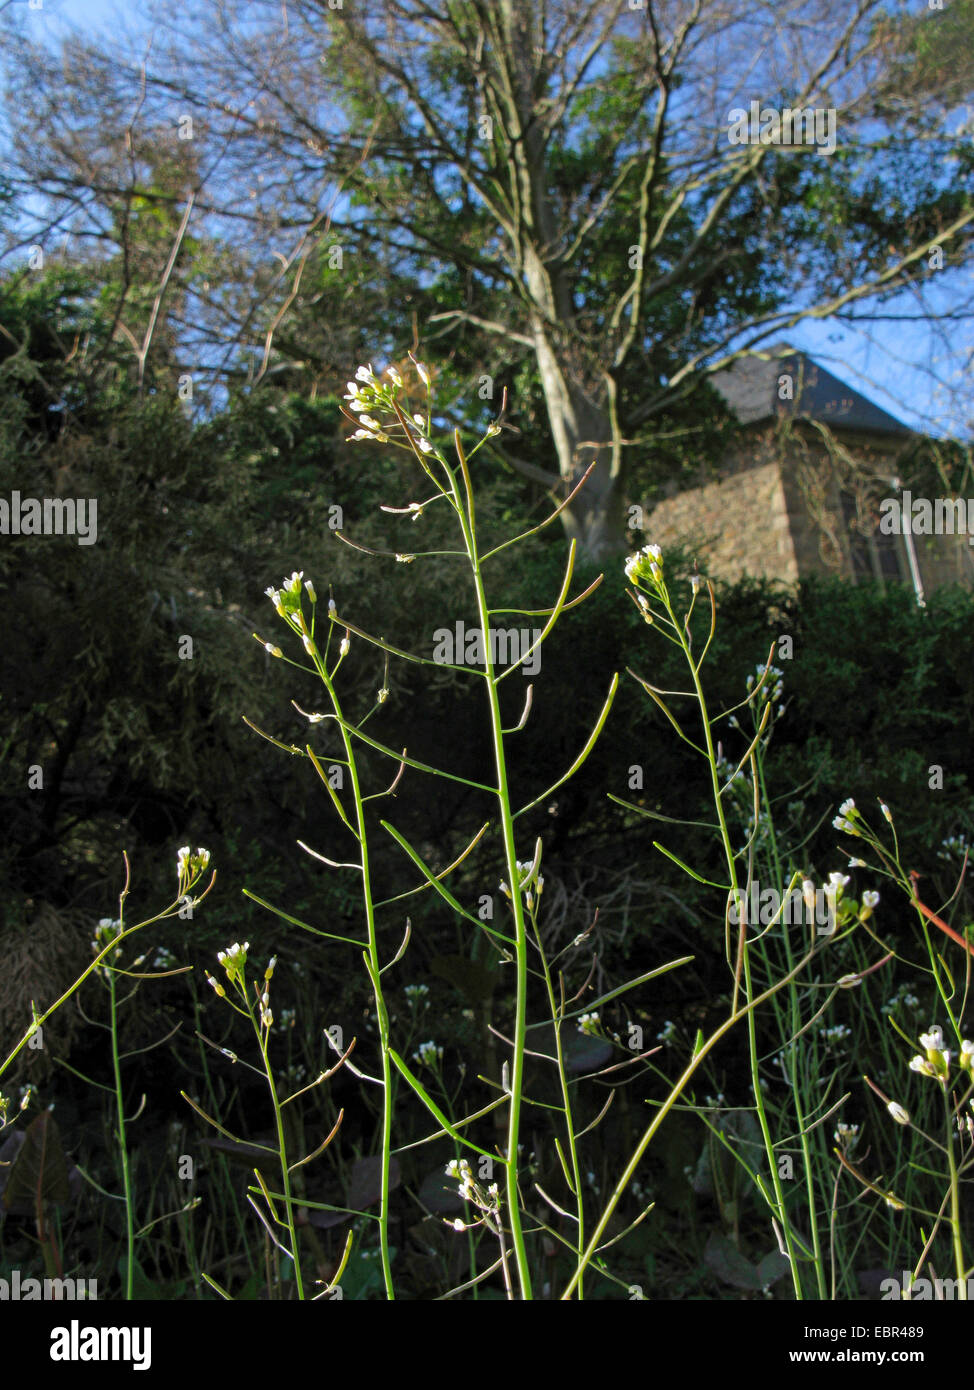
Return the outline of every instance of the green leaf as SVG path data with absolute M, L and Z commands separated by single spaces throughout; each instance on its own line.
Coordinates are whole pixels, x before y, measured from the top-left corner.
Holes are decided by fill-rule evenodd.
M 714 882 L 703 877 L 694 870 L 677 856 L 655 840 L 652 845 L 695 880 L 709 886 L 720 889 L 725 892 L 729 891 L 729 885 Z
M 765 1283 L 758 1268 L 745 1258 L 726 1236 L 719 1232 L 714 1232 L 708 1240 L 704 1255 L 705 1264 L 722 1282 L 736 1288 L 757 1291 L 764 1287 Z
M 32 1121 L 25 1131 L 19 1151 L 9 1166 L 2 1202 L 8 1211 L 39 1214 L 39 1207 L 48 1202 L 59 1203 L 68 1201 L 70 1197 L 67 1162 L 61 1142 L 57 1124 L 50 1112 L 45 1111 Z
M 133 1271 L 133 1299 L 141 1301 L 160 1301 L 167 1297 L 166 1293 L 160 1285 L 149 1278 L 137 1258 L 133 1257 L 132 1265 Z M 126 1253 L 119 1257 L 117 1269 L 124 1289 L 127 1285 L 128 1265 L 128 1257 Z M 173 1297 L 174 1293 L 170 1290 L 169 1297 Z

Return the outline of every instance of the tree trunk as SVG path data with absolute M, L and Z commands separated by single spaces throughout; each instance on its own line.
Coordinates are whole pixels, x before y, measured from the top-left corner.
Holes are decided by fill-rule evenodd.
M 597 464 L 578 496 L 561 514 L 567 536 L 577 541 L 580 557 L 598 565 L 625 550 L 619 450 L 613 443 L 609 410 L 592 399 L 579 383 L 567 376 L 545 325 L 538 315 L 533 325 L 535 352 L 561 476 L 571 490 L 594 460 Z
M 508 121 L 517 138 L 512 151 L 518 189 L 521 221 L 514 249 L 530 304 L 531 333 L 560 473 L 571 491 L 594 459 L 597 465 L 578 497 L 561 515 L 567 535 L 578 542 L 579 555 L 595 565 L 624 550 L 620 450 L 614 441 L 609 401 L 613 387 L 602 367 L 581 346 L 575 333 L 575 304 L 567 274 L 557 258 L 557 231 L 549 187 L 546 141 L 542 121 L 538 119 L 542 80 L 539 73 L 540 11 L 523 0 L 499 0 L 505 53 L 502 62 L 511 79 L 507 91 Z

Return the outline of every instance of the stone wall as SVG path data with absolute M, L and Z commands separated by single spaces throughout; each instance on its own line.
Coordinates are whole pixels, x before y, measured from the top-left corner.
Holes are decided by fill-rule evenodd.
M 873 544 L 858 539 L 843 508 L 838 479 L 850 468 L 860 477 L 888 478 L 897 472 L 897 441 L 847 434 L 831 443 L 839 452 L 838 464 L 818 431 L 799 426 L 783 436 L 773 426 L 751 430 L 743 445 L 723 458 L 715 480 L 666 498 L 654 508 L 645 527 L 645 540 L 665 547 L 679 543 L 695 557 L 700 573 L 732 582 L 746 576 L 771 578 L 787 583 L 812 575 L 835 576 L 858 582 L 875 582 L 878 561 Z M 966 536 L 914 536 L 921 581 L 927 593 L 944 584 L 963 583 L 974 588 L 974 550 Z M 881 581 L 912 584 L 906 546 L 900 538 L 896 543 L 901 581 L 887 577 Z M 855 578 L 852 550 L 853 541 L 868 572 Z
M 779 465 L 773 462 L 750 467 L 725 478 L 662 501 L 653 511 L 645 527 L 646 541 L 666 547 L 678 543 L 687 547 L 696 559 L 700 573 L 732 582 L 745 576 L 761 576 L 793 582 L 799 575 L 791 531 L 791 522 Z

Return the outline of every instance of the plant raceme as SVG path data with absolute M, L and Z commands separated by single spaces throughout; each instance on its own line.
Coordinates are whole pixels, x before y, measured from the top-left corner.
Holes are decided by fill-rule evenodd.
M 471 460 L 500 427 L 495 421 L 469 451 L 457 430 L 446 448 L 437 426 L 430 369 L 414 360 L 415 383 L 394 368 L 359 367 L 344 396 L 353 440 L 401 449 L 425 484 L 422 496 L 382 507 L 418 536 L 432 507 L 445 509 L 459 539 L 454 550 L 374 550 L 338 531 L 338 539 L 383 565 L 456 561 L 466 572 L 479 626 L 474 655 L 410 652 L 370 633 L 333 596 L 321 602 L 313 579 L 297 570 L 265 591 L 283 631 L 259 644 L 321 693 L 292 707 L 331 748 L 286 742 L 246 721 L 277 748 L 304 759 L 323 787 L 347 852 L 334 859 L 300 839 L 299 847 L 331 873 L 351 876 L 360 924 L 346 932 L 313 927 L 247 889 L 251 901 L 361 961 L 375 1035 L 365 1041 L 324 1030 L 336 1063 L 306 1079 L 281 1066 L 276 1031 L 295 1018 L 272 1000 L 277 957 L 258 965 L 250 940 L 217 952 L 210 1005 L 232 1011 L 253 1038 L 255 1064 L 198 1034 L 203 1044 L 259 1077 L 274 1132 L 256 1145 L 183 1091 L 195 1113 L 257 1163 L 246 1201 L 257 1216 L 276 1293 L 289 1281 L 297 1298 L 338 1296 L 351 1256 L 367 1261 L 386 1300 L 398 1297 L 394 1230 L 400 1155 L 430 1145 L 454 1151 L 444 1170 L 464 1214 L 432 1216 L 460 1251 L 462 1279 L 448 1281 L 439 1297 L 481 1296 L 492 1279 L 511 1300 L 586 1298 L 598 1286 L 642 1298 L 624 1272 L 628 1237 L 653 1211 L 639 1167 L 674 1110 L 698 1116 L 705 1145 L 704 1183 L 729 1231 L 708 1241 L 706 1260 L 717 1276 L 765 1293 L 787 1276 L 795 1299 L 855 1297 L 854 1251 L 890 1217 L 923 1220 L 914 1278 L 941 1238 L 948 1241 L 961 1298 L 971 1266 L 960 1203 L 974 1163 L 973 1045 L 962 1023 L 968 995 L 945 952 L 961 947 L 969 978 L 973 943 L 918 898 L 916 876 L 904 868 L 891 809 L 880 800 L 881 834 L 849 797 L 839 807 L 833 829 L 857 841 L 847 870 L 816 874 L 780 827 L 768 785 L 771 737 L 786 707 L 786 679 L 771 650 L 731 707 L 713 715 L 703 674 L 718 622 L 713 585 L 698 574 L 674 575 L 660 545 L 648 544 L 623 563 L 631 597 L 654 642 L 669 641 L 688 676 L 684 691 L 667 690 L 628 672 L 701 764 L 713 808 L 712 819 L 685 823 L 708 831 L 714 853 L 704 872 L 658 839 L 654 849 L 704 892 L 716 929 L 713 951 L 727 989 L 715 998 L 718 1021 L 688 1037 L 669 1021 L 648 1050 L 632 1021 L 625 1041 L 613 1026 L 617 1008 L 652 999 L 657 979 L 695 959 L 681 955 L 596 994 L 588 929 L 562 942 L 546 925 L 554 873 L 545 892 L 543 838 L 524 834 L 525 814 L 545 804 L 586 762 L 610 715 L 620 679 L 614 672 L 594 723 L 569 766 L 520 806 L 511 794 L 519 741 L 534 708 L 528 684 L 520 717 L 505 723 L 501 697 L 505 679 L 534 672 L 555 625 L 591 595 L 604 576 L 571 597 L 576 551 L 571 543 L 560 588 L 539 607 L 512 609 L 497 592 L 507 552 L 550 526 L 586 484 L 591 469 L 539 524 L 500 540 L 478 514 Z M 412 923 L 400 905 L 419 894 L 451 913 L 471 967 L 510 982 L 506 996 L 468 1014 L 492 1060 L 475 1080 L 430 1026 L 430 986 L 420 980 L 402 984 L 407 1017 L 396 1017 L 389 990 L 412 960 Z M 394 703 L 391 661 L 448 669 L 482 690 L 493 766 L 483 781 L 421 759 L 379 737 L 383 709 Z M 116 918 L 98 923 L 91 966 L 49 1009 L 38 1011 L 0 1074 L 90 974 L 109 989 L 117 1137 L 126 1214 L 127 1296 L 135 1289 L 136 1199 L 126 1135 L 115 989 L 127 937 L 205 898 L 196 890 L 211 856 L 185 845 L 177 854 L 178 897 L 173 907 L 134 927 L 124 925 L 128 876 Z M 341 1071 L 355 1080 L 377 1136 L 373 1155 L 360 1159 L 376 1177 L 375 1211 L 308 1200 L 304 1170 L 342 1138 L 343 1110 L 321 1143 L 304 1144 L 298 1104 Z M 476 792 L 488 812 L 440 862 L 370 804 L 391 797 L 407 771 Z M 590 1144 L 620 1091 L 650 1110 L 602 1188 L 595 1179 Z M 878 890 L 854 888 L 852 869 L 886 879 L 914 908 L 922 951 L 883 934 Z M 839 1116 L 856 1089 L 896 1139 L 895 1175 L 867 1173 L 866 1114 L 855 1124 Z M 861 1071 L 856 1045 L 866 1029 L 878 1028 L 886 1075 L 927 1090 L 893 1099 Z M 307 1214 L 315 1209 L 356 1221 L 329 1272 Z M 505 666 L 492 635 L 498 618 L 517 611 L 538 620 Z M 716 1065 L 740 1037 L 749 1090 L 728 1103 Z M 746 1196 L 757 1208 L 749 1240 L 765 1241 L 765 1256 L 747 1265 L 740 1215 Z M 921 977 L 947 1024 L 916 1031 Z M 352 644 L 377 665 L 370 693 L 350 677 Z M 609 795 L 629 816 L 623 834 L 646 818 L 680 826 L 659 811 Z M 487 855 L 490 911 L 470 909 L 471 883 Z M 911 977 L 880 1007 L 870 995 L 897 965 Z M 595 1114 L 587 1084 L 597 1079 L 609 1098 Z M 941 857 L 967 857 L 967 842 L 953 837 Z M 915 1053 L 911 1062 L 889 1044 L 896 1032 Z M 202 1276 L 223 1298 L 237 1295 L 203 1269 Z M 571 1049 L 601 1060 L 577 1066 Z M 839 1200 L 851 1180 L 858 1201 Z M 0 1096 L 0 1128 L 11 1106 Z M 386 884 L 392 863 L 403 882 Z M 383 758 L 389 774 L 373 785 Z

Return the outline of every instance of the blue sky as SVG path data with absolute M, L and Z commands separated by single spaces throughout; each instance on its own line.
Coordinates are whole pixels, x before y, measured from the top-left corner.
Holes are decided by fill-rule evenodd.
M 36 36 L 41 38 L 41 26 L 57 31 L 66 22 L 70 28 L 102 27 L 107 23 L 125 16 L 131 7 L 117 0 L 43 0 L 38 9 L 30 9 L 27 0 L 15 0 L 21 20 L 26 13 Z
M 974 438 L 974 390 L 969 384 L 974 374 L 974 323 L 963 320 L 951 326 L 944 337 L 938 328 L 923 321 L 921 306 L 907 295 L 882 309 L 885 314 L 917 315 L 916 323 L 897 319 L 851 326 L 834 320 L 811 320 L 782 334 L 780 338 L 801 349 L 908 425 L 937 434 L 953 433 L 965 438 Z M 40 8 L 30 9 L 27 0 L 15 0 L 18 22 L 28 26 L 34 37 L 57 43 L 69 28 L 117 33 L 122 28 L 133 34 L 148 29 L 144 20 L 133 15 L 132 6 L 117 0 L 33 0 Z M 942 308 L 957 307 L 961 287 L 955 279 L 950 300 L 941 300 Z M 966 277 L 966 294 L 974 297 L 974 272 Z M 192 6 L 193 0 L 176 0 Z

